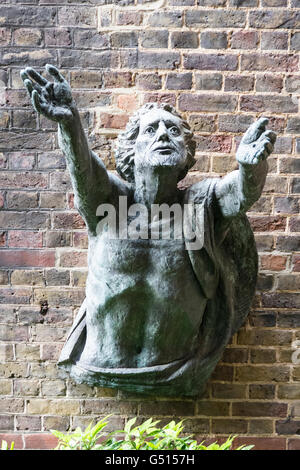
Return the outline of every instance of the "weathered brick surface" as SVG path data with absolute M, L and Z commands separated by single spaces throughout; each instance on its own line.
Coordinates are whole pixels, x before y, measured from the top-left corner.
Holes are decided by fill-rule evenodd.
M 300 340 L 300 202 L 300 128 L 299 109 L 300 79 L 300 0 L 165 0 L 158 9 L 148 1 L 139 0 L 76 2 L 37 0 L 2 1 L 0 28 L 0 388 L 0 440 L 15 441 L 16 448 L 49 449 L 57 442 L 49 432 L 53 428 L 67 431 L 109 413 L 115 414 L 110 423 L 111 429 L 121 428 L 130 416 L 137 415 L 140 422 L 148 416 L 158 417 L 165 423 L 176 417 L 186 419 L 186 429 L 209 441 L 233 434 L 241 435 L 236 444 L 253 443 L 256 449 L 299 449 L 300 375 L 295 340 Z M 85 294 L 87 235 L 83 221 L 74 208 L 73 193 L 64 158 L 57 147 L 56 124 L 34 114 L 19 76 L 20 69 L 27 65 L 35 66 L 40 72 L 48 62 L 58 66 L 71 85 L 93 148 L 113 171 L 114 163 L 110 141 L 125 125 L 131 113 L 146 101 L 169 102 L 182 112 L 194 130 L 197 146 L 195 167 L 182 185 L 188 185 L 208 175 L 216 177 L 236 168 L 235 150 L 248 126 L 263 115 L 271 118 L 269 126 L 279 134 L 275 150 L 269 161 L 269 173 L 262 197 L 249 211 L 249 219 L 254 231 L 259 255 L 259 272 L 257 290 L 249 317 L 228 346 L 209 383 L 204 398 L 197 400 L 179 398 L 174 400 L 146 399 L 108 389 L 97 389 L 75 384 L 55 366 L 65 338 Z

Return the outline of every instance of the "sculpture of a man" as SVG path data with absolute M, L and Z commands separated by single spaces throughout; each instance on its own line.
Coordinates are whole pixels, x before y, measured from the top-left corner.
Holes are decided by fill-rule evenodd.
M 59 124 L 59 146 L 65 155 L 74 190 L 76 207 L 86 223 L 89 238 L 88 275 L 86 286 L 86 298 L 78 314 L 60 357 L 59 365 L 69 370 L 75 381 L 91 385 L 113 387 L 129 391 L 166 396 L 200 395 L 231 337 L 243 322 L 249 310 L 255 287 L 257 271 L 257 255 L 253 235 L 245 213 L 260 196 L 267 173 L 267 156 L 272 152 L 276 137 L 275 133 L 265 129 L 268 120 L 262 117 L 248 129 L 239 146 L 237 153 L 239 168 L 222 178 L 208 178 L 184 190 L 178 189 L 178 181 L 183 178 L 194 163 L 195 143 L 189 126 L 171 106 L 148 103 L 133 115 L 124 131 L 119 134 L 116 155 L 117 169 L 122 179 L 107 171 L 100 158 L 90 150 L 69 85 L 54 66 L 49 65 L 45 67 L 55 81 L 49 81 L 29 66 L 21 74 L 36 111 Z M 99 205 L 111 204 L 118 214 L 120 197 L 126 198 L 128 206 L 137 203 L 147 208 L 155 204 L 176 204 L 180 207 L 191 204 L 199 209 L 193 223 L 200 245 L 193 250 L 185 239 L 172 236 L 168 239 L 146 237 L 111 237 L 109 227 L 99 229 Z M 164 224 L 162 219 L 151 219 L 146 227 L 149 231 Z M 129 214 L 124 226 L 129 226 L 132 219 Z

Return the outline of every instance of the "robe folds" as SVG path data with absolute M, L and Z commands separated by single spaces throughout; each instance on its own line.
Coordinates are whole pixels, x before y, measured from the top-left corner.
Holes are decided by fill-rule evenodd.
M 198 346 L 192 355 L 187 351 L 186 357 L 167 363 L 149 367 L 125 368 L 98 368 L 80 363 L 80 353 L 83 349 L 86 338 L 86 300 L 81 306 L 60 356 L 58 365 L 68 371 L 76 382 L 101 387 L 116 388 L 129 392 L 160 396 L 201 396 L 205 390 L 205 386 L 221 357 L 232 336 L 242 325 L 249 311 L 254 296 L 258 269 L 257 252 L 253 233 L 246 215 L 241 213 L 227 220 L 221 234 L 217 226 L 219 215 L 215 192 L 216 178 L 208 178 L 192 186 L 185 191 L 185 204 L 192 203 L 199 208 L 188 220 L 200 242 L 200 249 L 191 249 L 191 245 L 187 242 L 186 247 L 199 287 L 207 300 L 206 307 L 198 334 Z

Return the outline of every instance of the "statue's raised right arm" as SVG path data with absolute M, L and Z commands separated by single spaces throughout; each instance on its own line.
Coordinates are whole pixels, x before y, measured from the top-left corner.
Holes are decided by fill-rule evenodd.
M 73 186 L 75 198 L 75 205 L 85 221 L 90 232 L 95 233 L 98 220 L 96 216 L 96 211 L 99 204 L 109 202 L 112 187 L 119 183 L 107 172 L 103 163 L 94 152 L 90 150 L 80 119 L 79 113 L 72 97 L 71 88 L 57 68 L 51 65 L 46 65 L 47 72 L 53 77 L 54 81 L 49 81 L 29 66 L 21 72 L 21 77 L 30 95 L 34 109 L 49 119 L 58 122 L 59 145 L 66 158 Z

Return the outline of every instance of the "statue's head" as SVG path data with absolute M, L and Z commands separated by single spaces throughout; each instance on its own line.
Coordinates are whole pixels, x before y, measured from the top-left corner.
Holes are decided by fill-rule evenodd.
M 194 158 L 196 145 L 193 139 L 193 134 L 188 124 L 176 111 L 172 106 L 167 104 L 147 103 L 136 112 L 130 119 L 124 131 L 119 134 L 117 142 L 116 155 L 116 167 L 119 174 L 128 181 L 133 182 L 134 176 L 135 168 L 158 167 L 176 167 L 178 170 L 178 181 L 184 177 L 195 162 Z

